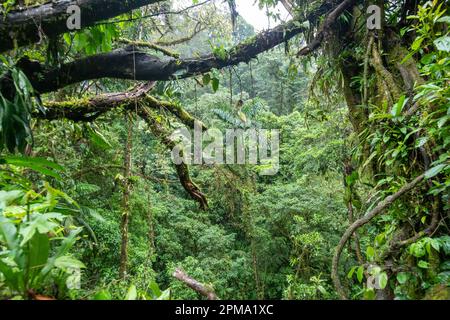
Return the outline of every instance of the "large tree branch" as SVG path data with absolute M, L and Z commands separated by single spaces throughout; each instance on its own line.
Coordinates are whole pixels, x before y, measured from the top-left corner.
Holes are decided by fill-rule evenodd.
M 104 94 L 90 98 L 75 99 L 61 102 L 53 101 L 44 102 L 45 113 L 38 110 L 32 114 L 34 118 L 49 120 L 68 119 L 74 121 L 92 121 L 109 111 L 122 107 L 126 110 L 134 111 L 144 105 L 156 110 L 167 110 L 180 120 L 184 124 L 193 129 L 196 122 L 206 130 L 206 126 L 196 119 L 177 103 L 159 100 L 147 94 L 154 88 L 155 82 L 150 82 L 145 84 L 139 85 L 133 90 L 126 92 Z
M 314 39 L 306 46 L 299 51 L 297 55 L 300 56 L 304 56 L 309 54 L 318 48 L 329 32 L 330 33 L 332 30 L 332 28 L 336 21 L 343 13 L 346 10 L 355 4 L 358 0 L 345 0 L 339 5 L 328 15 L 319 31 Z
M 335 253 L 333 257 L 332 264 L 332 271 L 331 276 L 334 283 L 336 289 L 341 299 L 347 299 L 347 296 L 343 288 L 339 278 L 338 269 L 340 257 L 342 252 L 345 245 L 349 239 L 355 232 L 359 228 L 370 222 L 374 218 L 383 212 L 387 208 L 391 205 L 399 198 L 406 193 L 410 191 L 414 188 L 425 179 L 425 175 L 422 174 L 401 188 L 394 194 L 388 197 L 382 201 L 373 209 L 361 218 L 357 220 L 349 226 L 343 235 L 336 248 Z
M 67 26 L 67 19 L 71 16 L 67 12 L 68 8 L 73 5 L 77 5 L 80 9 L 81 15 L 81 28 L 94 25 L 96 22 L 114 17 L 126 13 L 143 6 L 159 2 L 166 1 L 164 0 L 62 0 L 57 1 L 53 1 L 37 6 L 30 7 L 20 10 L 15 10 L 10 12 L 4 17 L 0 18 L 0 52 L 10 50 L 22 46 L 40 42 L 44 36 L 53 37 L 70 31 Z
M 161 58 L 143 52 L 132 46 L 107 53 L 90 56 L 67 63 L 47 71 L 43 66 L 34 66 L 29 70 L 23 68 L 36 91 L 40 93 L 45 93 L 55 91 L 68 85 L 87 80 L 103 78 L 110 78 L 152 81 L 164 81 L 189 77 L 199 74 L 249 61 L 258 55 L 288 40 L 306 29 L 297 21 L 291 21 L 275 28 L 263 32 L 253 38 L 242 43 L 229 50 L 226 57 L 219 57 L 212 54 L 196 58 L 185 59 Z M 307 16 L 307 20 L 314 21 L 330 10 L 331 4 L 327 1 Z M 7 85 L 7 79 L 2 79 L 0 86 L 2 93 Z
M 138 114 L 148 125 L 153 134 L 170 150 L 173 150 L 176 146 L 176 142 L 170 139 L 170 134 L 163 124 L 157 120 L 156 114 L 153 114 L 152 110 L 144 107 L 142 107 L 137 110 Z M 175 165 L 176 169 L 180 182 L 184 188 L 194 200 L 198 202 L 201 210 L 208 210 L 208 202 L 206 197 L 195 183 L 191 179 L 188 166 L 184 163 L 178 164 L 180 165 Z
M 91 121 L 103 114 L 109 111 L 117 108 L 121 106 L 129 110 L 135 107 L 137 103 L 141 103 L 147 96 L 145 95 L 152 90 L 156 82 L 150 82 L 142 85 L 139 85 L 134 89 L 128 92 L 110 93 L 97 96 L 87 99 L 75 99 L 61 102 L 53 101 L 48 101 L 43 104 L 45 112 L 37 111 L 32 114 L 34 118 L 49 120 L 68 119 L 74 121 Z M 155 98 L 153 104 L 157 104 L 158 101 Z

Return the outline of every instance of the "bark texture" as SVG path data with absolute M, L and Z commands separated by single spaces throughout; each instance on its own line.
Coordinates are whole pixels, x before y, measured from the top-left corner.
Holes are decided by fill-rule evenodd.
M 143 6 L 164 1 L 164 0 L 76 0 L 60 0 L 58 1 L 52 1 L 41 5 L 29 7 L 22 10 L 15 10 L 8 13 L 5 18 L 0 19 L 0 52 L 2 52 L 22 46 L 41 42 L 46 36 L 50 38 L 70 31 L 67 26 L 67 19 L 71 16 L 66 10 L 71 6 L 76 5 L 80 8 L 81 16 L 81 28 L 92 26 L 98 21 L 108 19 L 126 13 Z

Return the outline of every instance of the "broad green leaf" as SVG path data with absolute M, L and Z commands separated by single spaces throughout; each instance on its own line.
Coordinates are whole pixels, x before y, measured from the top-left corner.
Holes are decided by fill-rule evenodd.
M 5 281 L 10 288 L 17 291 L 22 291 L 23 289 L 23 274 L 21 271 L 15 270 L 9 265 L 0 259 L 0 273 L 3 274 Z
M 450 52 L 450 36 L 444 36 L 435 40 L 434 43 L 437 49 L 441 51 Z
M 79 260 L 67 255 L 66 256 L 62 256 L 57 258 L 54 263 L 55 267 L 65 270 L 70 268 L 73 269 L 78 269 L 85 268 L 85 265 L 80 261 Z
M 90 126 L 86 126 L 91 142 L 97 146 L 102 149 L 109 149 L 113 147 L 111 145 L 107 140 L 101 133 Z
M 204 74 L 203 77 L 202 81 L 203 85 L 207 86 L 207 84 L 208 86 L 211 80 L 211 76 L 208 72 L 207 74 Z
M 15 156 L 4 156 L 6 157 L 2 157 L 6 162 L 6 163 L 18 166 L 26 167 L 29 165 L 34 165 L 42 167 L 46 167 L 61 171 L 64 171 L 64 167 L 54 162 L 48 160 L 44 158 L 35 157 Z
M 157 300 L 169 300 L 171 295 L 171 290 L 169 289 L 165 289 L 167 290 L 164 290 L 158 298 Z
M 212 88 L 214 92 L 218 92 L 217 91 L 219 88 L 219 79 L 215 77 L 215 78 L 212 79 Z
M 407 283 L 406 282 L 409 278 L 409 274 L 404 272 L 401 272 L 397 274 L 397 281 L 401 284 Z
M 450 236 L 441 236 L 438 241 L 440 242 L 440 248 L 441 246 L 443 250 L 446 255 L 450 255 Z
M 135 285 L 131 285 L 128 290 L 126 295 L 125 300 L 136 300 L 137 296 L 137 290 Z
M 33 237 L 29 240 L 29 246 L 27 252 L 28 262 L 27 267 L 33 278 L 45 265 L 49 257 L 50 249 L 50 243 L 47 234 L 35 233 Z
M 420 138 L 416 140 L 415 147 L 417 148 L 421 148 L 423 146 L 428 142 L 429 138 L 427 137 L 420 137 Z
M 96 300 L 112 300 L 112 298 L 111 293 L 107 290 L 103 289 L 96 293 L 93 299 Z
M 369 246 L 368 246 L 366 250 L 366 255 L 369 260 L 372 260 L 374 258 L 375 254 L 375 249 L 373 247 Z
M 21 228 L 19 232 L 23 238 L 20 245 L 22 246 L 32 238 L 36 231 L 42 234 L 45 234 L 53 230 L 60 225 L 55 222 L 51 221 L 51 219 L 62 220 L 63 216 L 58 213 L 46 213 L 44 214 L 37 214 L 33 216 L 31 221 L 27 223 L 25 227 Z
M 420 242 L 415 243 L 411 244 L 410 249 L 409 248 L 410 254 L 411 254 L 416 257 L 419 258 L 425 255 L 426 253 L 426 251 L 422 243 Z
M 434 239 L 430 239 L 430 243 L 433 248 L 438 252 L 440 251 L 440 242 L 438 240 Z
M 387 276 L 386 272 L 382 272 L 379 276 L 379 285 L 381 289 L 384 289 L 386 287 L 388 280 L 388 276 Z
M 416 50 L 420 49 L 421 45 L 424 40 L 424 38 L 420 37 L 416 38 L 416 39 L 411 46 L 411 49 L 414 51 L 418 51 Z
M 357 266 L 355 266 L 351 268 L 347 275 L 347 278 L 350 279 L 351 279 L 354 273 L 357 268 Z
M 9 191 L 0 191 L 0 210 L 5 208 L 6 207 L 15 200 L 19 198 L 24 194 L 23 191 L 17 190 L 13 190 Z
M 410 100 L 404 95 L 400 97 L 399 101 L 395 104 L 394 105 L 391 111 L 392 116 L 394 117 L 398 117 L 401 115 L 404 108 L 408 102 Z
M 357 278 L 359 283 L 361 283 L 363 279 L 364 268 L 363 266 L 359 266 L 357 270 Z
M 23 157 L 11 156 L 3 157 L 3 160 L 8 164 L 20 167 L 28 168 L 45 175 L 53 177 L 56 179 L 61 180 L 61 176 L 55 170 L 59 171 L 63 171 L 63 167 L 57 164 L 42 158 Z
M 440 173 L 446 166 L 446 164 L 440 164 L 433 167 L 427 171 L 426 170 L 425 177 L 427 179 L 429 179 L 434 177 Z
M 13 250 L 17 249 L 18 244 L 17 231 L 16 227 L 10 220 L 6 218 L 0 213 L 0 234 L 1 238 L 3 238 L 9 250 Z
M 444 16 L 440 18 L 436 21 L 440 23 L 445 23 L 450 24 L 450 16 Z
M 160 296 L 161 295 L 161 291 L 157 283 L 153 280 L 149 283 L 149 288 L 152 292 L 152 294 L 156 297 Z

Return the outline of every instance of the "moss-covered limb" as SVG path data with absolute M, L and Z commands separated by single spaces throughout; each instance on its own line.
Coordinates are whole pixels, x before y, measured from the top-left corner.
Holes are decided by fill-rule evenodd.
M 147 48 L 163 53 L 164 55 L 178 59 L 181 56 L 177 53 L 172 51 L 165 48 L 154 43 L 142 41 L 134 41 L 129 39 L 123 38 L 119 38 L 119 42 L 129 45 L 135 46 L 136 47 Z
M 44 103 L 45 113 L 37 111 L 33 114 L 33 117 L 41 119 L 51 120 L 62 119 L 67 119 L 75 121 L 93 121 L 99 116 L 113 109 L 123 106 L 126 108 L 134 107 L 138 101 L 147 97 L 147 93 L 151 91 L 155 84 L 153 81 L 145 84 L 139 85 L 134 89 L 128 92 L 106 94 L 90 98 L 77 99 L 61 102 L 57 102 L 49 101 Z
M 164 108 L 173 111 L 174 114 L 179 114 L 182 121 L 185 120 L 187 125 L 193 125 L 195 120 L 185 111 L 180 107 L 174 104 L 160 101 L 146 94 L 151 88 L 155 84 L 151 83 L 140 86 L 131 92 L 125 93 L 110 94 L 90 99 L 64 102 L 53 102 L 44 104 L 47 109 L 46 114 L 36 113 L 35 116 L 42 119 L 62 119 L 64 118 L 76 121 L 91 121 L 100 115 L 114 108 L 119 107 L 137 112 L 138 114 L 149 126 L 154 135 L 161 139 L 161 141 L 167 148 L 171 150 L 177 145 L 169 138 L 170 134 L 160 121 L 156 120 L 160 118 L 153 109 Z M 176 170 L 180 181 L 185 190 L 189 193 L 191 197 L 199 203 L 202 210 L 208 209 L 208 203 L 206 197 L 192 180 L 189 173 L 189 168 L 185 163 L 176 166 Z
M 48 120 L 67 119 L 74 121 L 85 122 L 94 120 L 103 114 L 114 109 L 121 107 L 127 110 L 134 110 L 144 105 L 156 110 L 163 109 L 169 111 L 184 124 L 190 128 L 194 128 L 196 122 L 204 130 L 208 129 L 202 122 L 196 119 L 177 103 L 159 100 L 153 97 L 148 94 L 153 87 L 154 82 L 142 85 L 129 92 L 107 94 L 95 97 L 82 99 L 78 99 L 61 102 L 56 102 L 50 101 L 44 103 L 45 113 L 38 111 L 32 115 L 36 118 Z
M 305 47 L 300 50 L 297 55 L 300 56 L 304 56 L 309 54 L 317 49 L 325 38 L 327 34 L 329 34 L 338 17 L 346 10 L 357 3 L 357 0 L 344 0 L 342 3 L 335 7 L 333 11 L 327 16 L 322 26 L 314 39 Z
M 183 108 L 179 104 L 166 101 L 162 101 L 155 98 L 149 95 L 148 94 L 144 102 L 148 106 L 154 109 L 162 108 L 169 111 L 179 119 L 182 123 L 191 128 L 194 128 L 195 124 L 196 123 L 201 126 L 205 131 L 207 128 L 203 123 L 195 118 Z
M 44 36 L 53 37 L 70 31 L 67 25 L 67 20 L 70 15 L 66 12 L 71 5 L 76 5 L 80 8 L 81 16 L 80 20 L 82 28 L 94 25 L 98 21 L 105 20 L 126 13 L 143 6 L 164 1 L 166 0 L 130 0 L 126 1 L 120 0 L 61 0 L 59 1 L 50 1 L 44 4 L 23 9 L 10 11 L 6 16 L 0 19 L 0 52 L 2 52 L 13 49 L 17 46 L 22 46 L 40 42 Z
M 138 108 L 138 114 L 148 125 L 153 134 L 160 139 L 160 140 L 169 150 L 173 150 L 176 146 L 176 143 L 170 139 L 170 134 L 163 124 L 158 119 L 160 118 L 155 112 L 150 109 L 145 107 Z M 208 202 L 206 197 L 201 191 L 197 185 L 193 182 L 190 176 L 189 169 L 187 165 L 183 163 L 179 164 L 180 165 L 175 165 L 176 169 L 180 182 L 184 188 L 189 194 L 191 198 L 198 202 L 202 210 L 208 210 Z
M 166 81 L 175 79 L 186 78 L 209 72 L 213 69 L 220 69 L 244 62 L 248 62 L 259 54 L 269 50 L 285 42 L 306 29 L 300 21 L 292 20 L 270 30 L 264 31 L 249 41 L 245 41 L 231 49 L 225 59 L 211 54 L 196 58 L 177 59 L 169 57 L 163 59 L 135 49 L 130 46 L 124 49 L 115 50 L 111 52 L 94 55 L 78 59 L 61 65 L 50 70 L 39 67 L 37 72 L 32 70 L 26 74 L 35 90 L 41 94 L 55 91 L 68 85 L 87 80 L 106 78 L 127 79 L 145 81 Z M 307 15 L 306 21 L 315 21 L 332 7 L 329 1 L 325 1 L 320 7 Z M 3 92 L 6 85 L 0 81 L 0 91 Z

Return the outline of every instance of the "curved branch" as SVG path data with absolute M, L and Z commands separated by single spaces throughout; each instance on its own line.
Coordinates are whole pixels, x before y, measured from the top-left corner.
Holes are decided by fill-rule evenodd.
M 212 54 L 196 58 L 181 59 L 169 58 L 162 58 L 139 51 L 136 47 L 132 46 L 106 53 L 90 56 L 67 63 L 51 70 L 42 70 L 30 74 L 26 73 L 35 90 L 40 93 L 45 93 L 55 91 L 68 85 L 83 81 L 104 78 L 111 78 L 150 81 L 164 81 L 185 78 L 230 66 L 249 61 L 261 53 L 266 51 L 291 38 L 302 31 L 302 27 L 297 27 L 291 22 L 260 34 L 251 41 L 239 45 L 230 50 L 227 58 L 223 59 Z
M 198 202 L 201 210 L 208 210 L 208 202 L 206 197 L 201 191 L 197 185 L 191 179 L 188 166 L 184 163 L 178 164 L 180 165 L 175 165 L 176 169 L 180 182 L 184 188 L 194 200 Z M 170 139 L 170 135 L 161 123 L 156 118 L 149 109 L 145 108 L 139 108 L 137 111 L 139 116 L 148 124 L 150 129 L 155 136 L 159 138 L 162 143 L 170 150 L 172 150 L 176 147 L 176 143 Z
M 380 214 L 387 208 L 395 201 L 404 194 L 410 191 L 425 179 L 425 174 L 422 174 L 409 183 L 405 185 L 393 195 L 389 196 L 382 201 L 373 209 L 363 217 L 357 220 L 351 225 L 347 229 L 343 235 L 336 248 L 332 263 L 332 271 L 331 276 L 335 287 L 341 299 L 347 299 L 347 296 L 343 288 L 339 278 L 338 271 L 338 267 L 341 254 L 345 245 L 354 232 L 359 228 L 363 226 L 369 222 L 378 215 Z
M 325 38 L 326 34 L 330 32 L 332 28 L 338 17 L 340 17 L 344 11 L 348 9 L 349 7 L 354 5 L 358 0 L 345 0 L 332 11 L 327 17 L 315 38 L 305 47 L 298 52 L 297 56 L 304 56 L 309 54 L 317 49 Z
M 76 121 L 91 121 L 100 115 L 110 110 L 121 106 L 125 109 L 135 111 L 148 125 L 152 132 L 168 149 L 172 150 L 176 144 L 169 137 L 170 135 L 161 123 L 155 119 L 157 118 L 146 106 L 156 109 L 163 108 L 170 111 L 188 125 L 193 126 L 195 119 L 191 116 L 178 105 L 160 101 L 146 94 L 153 88 L 154 83 L 150 83 L 139 86 L 131 92 L 105 95 L 88 100 L 78 100 L 70 102 L 54 102 L 46 104 L 47 111 L 46 114 L 36 113 L 35 116 L 42 119 L 62 119 L 64 118 Z M 201 210 L 207 210 L 208 206 L 208 202 L 206 197 L 195 183 L 191 179 L 188 166 L 183 163 L 175 166 L 179 180 L 183 187 L 195 201 L 199 202 Z

